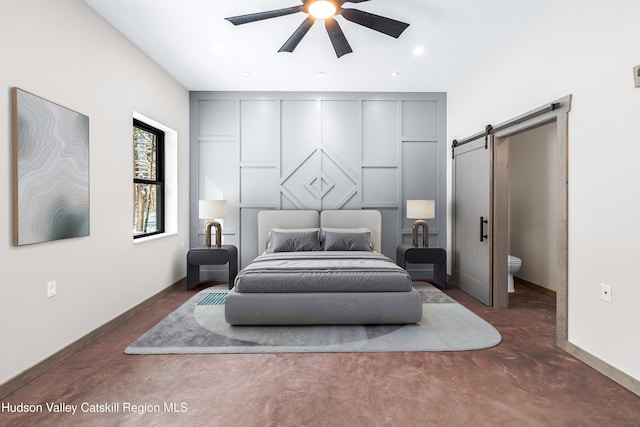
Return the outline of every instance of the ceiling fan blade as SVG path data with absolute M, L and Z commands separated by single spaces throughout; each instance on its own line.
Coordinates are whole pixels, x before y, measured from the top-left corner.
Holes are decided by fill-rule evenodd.
M 304 6 L 294 6 L 292 7 L 285 8 L 262 12 L 248 14 L 225 18 L 228 21 L 235 25 L 239 25 L 262 20 L 283 16 L 300 12 L 304 12 Z
M 340 14 L 346 19 L 350 21 L 396 38 L 398 38 L 407 27 L 409 27 L 409 24 L 389 18 L 362 11 L 355 9 L 341 9 Z
M 348 3 L 359 3 L 367 1 L 371 1 L 369 0 L 345 0 L 341 1 L 341 4 Z
M 294 32 L 290 37 L 279 50 L 278 52 L 293 52 L 303 38 L 315 22 L 315 19 L 309 16 L 302 23 Z
M 342 30 L 337 21 L 333 18 L 329 18 L 325 20 L 325 26 L 329 35 L 331 41 L 337 56 L 339 58 L 344 55 L 353 52 Z

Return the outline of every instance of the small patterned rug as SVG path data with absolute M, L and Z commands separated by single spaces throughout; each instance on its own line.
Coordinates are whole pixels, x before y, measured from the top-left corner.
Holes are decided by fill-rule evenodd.
M 414 282 L 415 286 L 423 300 L 423 317 L 420 323 L 405 325 L 365 325 L 273 326 L 231 326 L 226 323 L 224 315 L 224 304 L 227 294 L 226 285 L 211 287 L 200 292 L 153 327 L 125 349 L 125 354 L 175 354 L 335 352 L 393 352 L 416 351 L 454 351 L 473 350 L 491 347 L 500 343 L 501 337 L 496 329 L 432 285 L 422 282 Z

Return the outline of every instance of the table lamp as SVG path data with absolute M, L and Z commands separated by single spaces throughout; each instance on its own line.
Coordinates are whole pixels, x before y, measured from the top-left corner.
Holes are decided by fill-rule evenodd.
M 419 228 L 423 227 L 423 246 L 428 248 L 428 223 L 424 220 L 435 218 L 435 200 L 407 200 L 407 219 L 417 219 L 414 223 L 412 228 L 413 232 L 413 246 L 418 248 L 418 240 Z
M 211 228 L 215 226 L 216 232 L 216 247 L 220 249 L 222 240 L 221 225 L 216 219 L 224 219 L 227 215 L 227 200 L 199 200 L 199 218 L 203 219 L 210 220 L 206 225 L 205 234 L 205 247 L 210 248 L 211 246 Z

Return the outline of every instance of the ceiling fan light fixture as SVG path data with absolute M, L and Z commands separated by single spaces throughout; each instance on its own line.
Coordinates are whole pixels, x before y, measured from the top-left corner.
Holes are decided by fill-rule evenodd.
M 337 12 L 337 7 L 333 2 L 325 0 L 319 0 L 310 4 L 308 11 L 310 15 L 317 19 L 325 20 L 330 18 L 334 16 Z
M 362 3 L 370 0 L 303 0 L 296 6 L 224 18 L 234 25 L 239 25 L 303 12 L 308 15 L 277 52 L 293 52 L 314 24 L 317 19 L 324 20 L 324 25 L 337 57 L 339 58 L 353 51 L 338 21 L 334 16 L 339 15 L 346 20 L 397 39 L 410 24 L 353 8 L 342 8 L 343 3 Z

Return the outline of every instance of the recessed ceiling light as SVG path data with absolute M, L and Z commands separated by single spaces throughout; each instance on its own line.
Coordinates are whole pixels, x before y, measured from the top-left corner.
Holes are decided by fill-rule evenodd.
M 218 43 L 217 43 L 213 45 L 211 49 L 214 55 L 220 56 L 225 54 L 225 51 L 224 46 Z
M 241 74 L 245 77 L 248 77 L 252 75 L 252 73 L 248 71 L 245 71 Z
M 336 14 L 337 10 L 335 5 L 333 2 L 324 0 L 319 0 L 312 3 L 309 7 L 309 12 L 314 18 L 318 19 L 325 20 L 332 17 Z
M 420 56 L 424 54 L 424 50 L 425 51 L 423 46 L 418 46 L 413 49 L 413 54 L 416 56 Z
M 321 71 L 320 71 L 316 73 L 316 77 L 320 78 L 324 78 L 326 76 L 325 72 Z
M 393 72 L 389 75 L 392 77 L 394 77 L 394 78 L 399 76 L 401 74 L 398 72 Z

